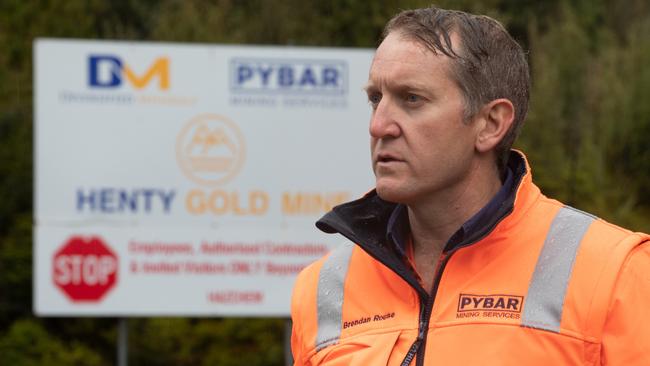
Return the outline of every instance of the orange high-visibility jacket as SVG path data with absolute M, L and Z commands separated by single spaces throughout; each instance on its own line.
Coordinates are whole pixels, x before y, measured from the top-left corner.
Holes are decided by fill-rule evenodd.
M 319 221 L 318 227 L 327 232 L 339 232 L 350 240 L 304 270 L 297 279 L 292 300 L 292 348 L 296 365 L 517 365 L 650 365 L 650 236 L 631 232 L 545 197 L 532 182 L 530 170 L 522 154 L 513 153 L 509 163 L 515 174 L 515 188 L 491 224 L 470 236 L 471 240 L 444 250 L 430 295 L 422 288 L 413 272 L 386 237 L 386 221 L 396 205 L 383 201 L 373 192 L 361 199 L 337 207 Z

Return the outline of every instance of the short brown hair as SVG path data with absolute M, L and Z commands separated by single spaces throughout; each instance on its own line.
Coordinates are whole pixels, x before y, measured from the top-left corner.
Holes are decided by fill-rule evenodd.
M 395 30 L 405 37 L 420 43 L 436 54 L 442 53 L 452 58 L 451 75 L 458 85 L 465 99 L 465 120 L 467 121 L 477 113 L 484 104 L 499 98 L 509 99 L 514 104 L 515 114 L 513 124 L 496 149 L 497 165 L 500 171 L 505 170 L 510 150 L 520 130 L 528 110 L 530 83 L 529 69 L 526 57 L 520 45 L 515 41 L 498 21 L 487 16 L 475 15 L 459 11 L 441 9 L 433 7 L 403 11 L 392 18 L 384 28 L 382 39 Z M 452 48 L 451 33 L 458 35 L 461 44 L 457 46 L 458 53 Z

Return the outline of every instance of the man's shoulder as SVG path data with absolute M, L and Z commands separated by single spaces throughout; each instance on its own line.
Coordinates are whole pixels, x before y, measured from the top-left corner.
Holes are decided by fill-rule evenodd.
M 297 276 L 294 292 L 304 290 L 305 287 L 313 288 L 317 285 L 320 277 L 323 270 L 328 271 L 341 272 L 343 267 L 347 267 L 353 250 L 356 245 L 349 241 L 343 241 L 328 253 L 305 267 Z
M 622 226 L 610 222 L 605 218 L 600 217 L 597 215 L 566 204 L 555 199 L 542 195 L 540 201 L 542 207 L 546 207 L 545 210 L 551 209 L 552 210 L 564 210 L 564 216 L 570 216 L 575 218 L 579 218 L 590 221 L 591 226 L 590 230 L 596 230 L 602 233 L 606 233 L 615 237 L 627 237 L 629 236 L 641 238 L 649 238 L 648 234 L 638 232 L 634 232 Z
M 592 241 L 599 242 L 610 242 L 615 245 L 617 245 L 622 242 L 637 243 L 631 245 L 633 246 L 644 242 L 650 240 L 650 236 L 647 234 L 633 231 L 624 227 L 608 221 L 604 218 L 595 215 L 569 206 L 563 206 L 566 208 L 571 210 L 577 215 L 581 215 L 592 219 L 593 221 L 590 228 Z

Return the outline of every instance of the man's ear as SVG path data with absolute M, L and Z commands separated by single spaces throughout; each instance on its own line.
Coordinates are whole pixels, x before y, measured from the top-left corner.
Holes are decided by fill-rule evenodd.
M 487 152 L 493 150 L 500 142 L 504 137 L 510 128 L 513 122 L 515 114 L 514 107 L 511 101 L 504 98 L 494 100 L 483 106 L 480 112 L 481 118 L 480 129 L 476 137 L 475 148 L 480 152 Z

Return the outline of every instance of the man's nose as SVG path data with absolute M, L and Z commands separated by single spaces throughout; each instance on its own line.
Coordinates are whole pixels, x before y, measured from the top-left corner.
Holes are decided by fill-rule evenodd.
M 383 98 L 378 104 L 371 117 L 369 129 L 370 135 L 375 138 L 397 137 L 401 132 L 396 116 L 397 110 L 387 98 Z

